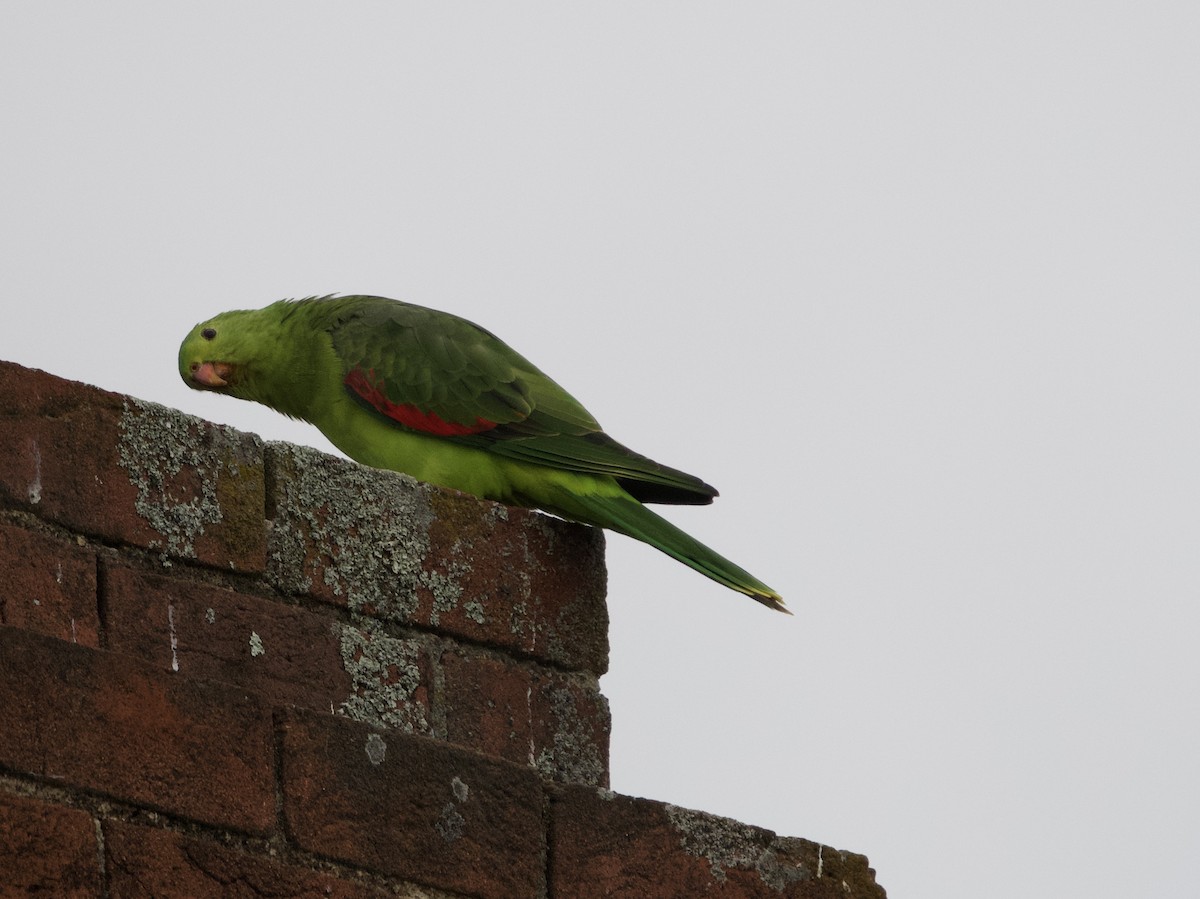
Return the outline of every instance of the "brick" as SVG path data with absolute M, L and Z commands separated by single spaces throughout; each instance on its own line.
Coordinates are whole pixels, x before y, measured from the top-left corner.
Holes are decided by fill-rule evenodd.
M 202 583 L 113 565 L 105 567 L 106 631 L 109 649 L 146 658 L 165 668 L 190 676 L 229 683 L 254 691 L 273 704 L 342 712 L 357 720 L 419 734 L 432 733 L 430 698 L 433 675 L 429 655 L 422 640 L 390 637 L 368 619 L 357 625 L 335 621 L 332 616 Z
M 865 858 L 802 840 L 776 837 L 772 832 L 721 817 L 580 786 L 557 789 L 551 804 L 551 835 L 550 894 L 565 899 L 622 896 L 656 899 L 694 895 L 775 899 L 885 899 Z
M 432 573 L 425 588 L 431 624 L 476 641 L 520 652 L 560 666 L 602 675 L 608 667 L 608 620 L 605 599 L 604 535 L 601 530 L 558 519 L 532 510 L 508 507 L 452 492 L 436 490 L 429 494 L 433 513 L 426 567 Z M 440 595 L 437 588 L 448 581 L 464 597 L 475 597 L 476 607 L 463 600 L 439 616 Z
M 261 572 L 265 566 L 264 473 L 261 444 L 257 437 L 208 423 L 180 412 L 0 361 L 0 505 L 28 511 L 69 528 L 110 541 L 124 542 L 222 568 Z
M 13 899 L 35 895 L 82 899 L 100 895 L 100 872 L 96 830 L 91 816 L 85 812 L 36 800 L 0 795 L 0 899 Z
M 4 626 L 0 630 L 0 766 L 54 783 L 74 786 L 135 804 L 219 826 L 255 833 L 269 832 L 274 822 L 273 732 L 270 712 L 256 697 L 234 688 L 184 679 L 137 659 L 87 648 Z
M 544 853 L 542 827 L 542 791 L 537 777 L 530 770 L 487 758 L 432 740 L 376 730 L 340 717 L 297 711 L 287 715 L 283 735 L 283 805 L 289 836 L 306 851 L 431 887 L 482 897 L 538 896 L 544 893 Z
M 607 667 L 607 613 L 604 601 L 603 535 L 597 530 L 418 483 L 409 477 L 372 469 L 289 444 L 268 444 L 268 569 L 274 583 L 286 592 L 307 594 L 381 619 L 427 628 L 475 642 L 529 655 L 562 667 L 601 674 Z
M 448 739 L 483 753 L 535 768 L 543 776 L 554 781 L 608 786 L 610 718 L 607 703 L 592 679 L 553 672 L 527 662 L 523 664 L 464 651 L 444 653 L 441 661 L 444 674 L 445 715 Z
M 351 693 L 351 679 L 341 663 L 341 628 L 330 616 L 218 587 L 114 564 L 104 567 L 107 648 L 141 657 L 186 676 L 229 683 L 256 692 L 275 704 L 294 704 L 326 710 L 344 703 Z
M 359 883 L 171 831 L 107 820 L 103 825 L 106 865 L 110 895 L 124 899 L 260 899 L 267 896 L 277 899 L 380 899 L 393 894 L 364 883 Z
M 88 646 L 98 646 L 99 630 L 96 590 L 96 561 L 94 553 L 72 542 L 8 525 L 0 525 L 0 623 L 35 631 Z

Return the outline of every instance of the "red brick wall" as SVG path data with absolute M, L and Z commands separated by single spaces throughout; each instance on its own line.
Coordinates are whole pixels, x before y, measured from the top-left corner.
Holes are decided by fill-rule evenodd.
M 287 444 L 274 444 L 158 406 L 0 362 L 0 896 L 483 896 L 884 896 L 864 858 L 723 819 L 608 792 L 608 708 L 596 681 L 608 666 L 602 537 L 591 529 L 457 495 Z

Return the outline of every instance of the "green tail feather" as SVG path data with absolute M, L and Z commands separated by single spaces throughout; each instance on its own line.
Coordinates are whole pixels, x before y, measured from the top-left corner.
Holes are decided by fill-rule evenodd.
M 646 543 L 721 584 L 756 600 L 773 609 L 790 614 L 779 594 L 739 566 L 720 555 L 639 502 L 629 497 L 569 494 L 563 491 L 557 512 L 569 518 L 612 530 Z

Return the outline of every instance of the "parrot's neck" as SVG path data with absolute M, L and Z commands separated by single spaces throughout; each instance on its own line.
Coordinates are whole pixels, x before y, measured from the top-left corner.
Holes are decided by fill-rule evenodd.
M 340 367 L 329 336 L 325 330 L 315 327 L 302 316 L 290 315 L 273 322 L 264 330 L 265 338 L 255 354 L 254 362 L 248 366 L 235 392 L 240 397 L 262 403 L 285 415 L 310 422 L 318 412 L 316 405 L 328 389 L 330 374 Z M 271 312 L 272 306 L 260 312 Z

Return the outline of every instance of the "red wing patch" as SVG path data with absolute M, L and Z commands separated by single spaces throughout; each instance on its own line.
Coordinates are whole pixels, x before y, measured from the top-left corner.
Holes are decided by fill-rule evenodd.
M 494 428 L 497 423 L 478 417 L 472 425 L 447 421 L 431 411 L 423 411 L 413 405 L 394 403 L 387 397 L 373 370 L 364 373 L 361 369 L 353 369 L 345 376 L 344 385 L 382 414 L 407 427 L 431 435 L 449 437 L 479 433 Z

